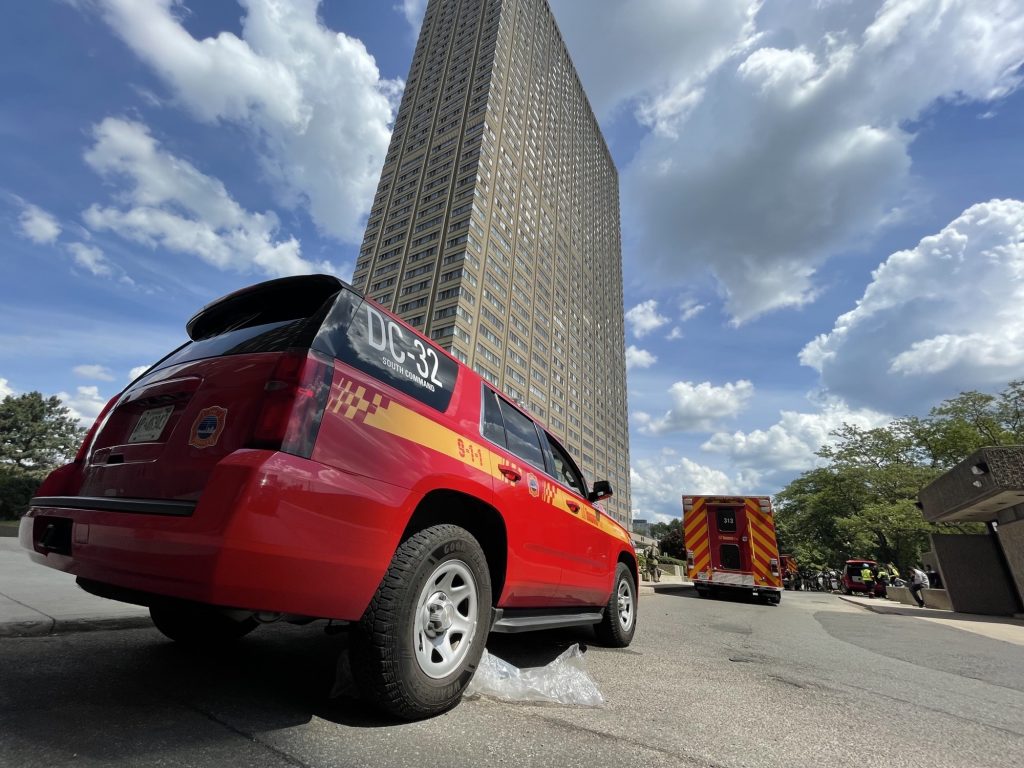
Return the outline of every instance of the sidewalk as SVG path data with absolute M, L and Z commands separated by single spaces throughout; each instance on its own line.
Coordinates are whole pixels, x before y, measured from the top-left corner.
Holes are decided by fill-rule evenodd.
M 152 626 L 147 609 L 90 595 L 76 585 L 74 576 L 32 562 L 25 551 L 20 548 L 17 538 L 0 537 L 0 638 L 46 635 L 67 632 Z
M 673 576 L 664 574 L 658 582 L 653 582 L 646 579 L 641 579 L 638 591 L 639 595 L 652 595 L 658 592 L 669 592 L 692 588 L 692 582 L 688 580 L 684 580 L 679 576 Z
M 960 613 L 930 608 L 921 608 L 896 602 L 882 598 L 870 598 L 854 595 L 837 595 L 840 599 L 879 614 L 902 616 L 909 616 L 981 635 L 990 638 L 1024 646 L 1024 620 L 1015 617 Z

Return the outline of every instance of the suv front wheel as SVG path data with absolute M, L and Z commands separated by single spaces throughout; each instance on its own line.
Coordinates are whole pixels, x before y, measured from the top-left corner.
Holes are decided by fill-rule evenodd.
M 616 568 L 614 585 L 606 607 L 603 620 L 594 626 L 597 636 L 602 645 L 609 647 L 627 647 L 631 642 L 636 628 L 637 606 L 637 596 L 633 575 L 629 567 L 620 561 Z
M 398 547 L 386 574 L 354 633 L 350 650 L 353 673 L 363 694 L 386 712 L 408 720 L 440 714 L 456 704 L 474 674 L 488 636 L 491 613 L 491 583 L 485 555 L 477 540 L 462 527 L 445 524 L 430 527 L 411 536 Z

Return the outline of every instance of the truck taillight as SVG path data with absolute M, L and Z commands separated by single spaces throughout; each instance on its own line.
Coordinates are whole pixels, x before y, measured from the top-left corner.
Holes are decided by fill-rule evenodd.
M 250 443 L 251 447 L 268 448 L 307 458 L 311 455 L 328 399 L 333 375 L 333 364 L 313 351 L 287 351 L 280 357 L 273 373 L 265 386 L 265 393 Z
M 779 576 L 779 564 L 777 559 L 773 558 L 770 561 L 770 569 L 773 576 Z
M 694 558 L 694 554 L 692 550 L 687 550 L 687 561 L 688 569 L 692 569 L 695 563 Z

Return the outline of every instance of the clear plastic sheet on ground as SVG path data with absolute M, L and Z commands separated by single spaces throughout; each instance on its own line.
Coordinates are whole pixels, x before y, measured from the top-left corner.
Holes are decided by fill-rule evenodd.
M 584 655 L 578 644 L 574 644 L 550 663 L 542 667 L 521 669 L 491 654 L 485 649 L 475 674 L 464 694 L 468 699 L 483 696 L 510 702 L 520 702 L 592 707 L 603 706 L 604 700 L 594 681 L 584 669 Z

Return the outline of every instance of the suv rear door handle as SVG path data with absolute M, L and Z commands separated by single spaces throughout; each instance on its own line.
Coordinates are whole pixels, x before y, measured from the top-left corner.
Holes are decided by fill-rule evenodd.
M 580 508 L 579 504 L 573 501 L 567 501 L 567 508 L 574 513 L 578 513 Z
M 500 464 L 498 467 L 500 471 L 505 477 L 507 479 L 514 483 L 519 481 L 521 479 L 521 475 L 513 466 L 505 464 Z

